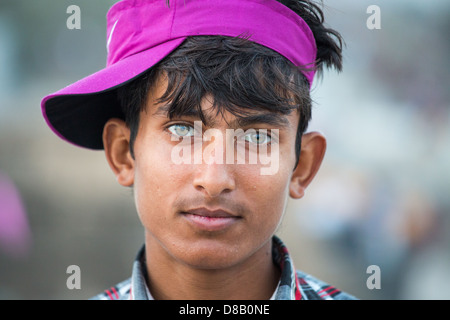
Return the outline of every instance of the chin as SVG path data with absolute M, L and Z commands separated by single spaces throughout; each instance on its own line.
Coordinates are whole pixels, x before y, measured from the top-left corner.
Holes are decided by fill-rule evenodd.
M 242 245 L 232 245 L 214 242 L 209 240 L 202 243 L 197 242 L 193 245 L 191 245 L 178 255 L 178 259 L 184 262 L 184 264 L 188 265 L 193 268 L 208 270 L 213 270 L 229 268 L 240 263 L 247 255 Z

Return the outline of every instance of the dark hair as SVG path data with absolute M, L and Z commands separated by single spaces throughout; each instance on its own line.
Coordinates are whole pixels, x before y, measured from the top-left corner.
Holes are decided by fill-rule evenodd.
M 284 57 L 272 50 L 241 37 L 209 36 L 187 37 L 185 42 L 160 62 L 137 78 L 118 88 L 118 98 L 127 125 L 131 130 L 130 145 L 130 153 L 134 158 L 133 145 L 139 126 L 139 113 L 144 109 L 148 90 L 154 83 L 161 72 L 166 73 L 168 78 L 168 89 L 157 102 L 169 102 L 168 117 L 180 116 L 187 111 L 196 109 L 202 121 L 206 123 L 200 104 L 203 97 L 209 93 L 213 98 L 213 105 L 218 115 L 227 111 L 236 116 L 242 116 L 251 110 L 264 110 L 286 114 L 298 109 L 300 116 L 295 147 L 298 164 L 301 146 L 301 137 L 306 130 L 311 117 L 311 108 L 310 85 L 303 73 L 304 68 L 297 67 Z M 308 24 L 314 35 L 318 51 L 315 66 L 317 74 L 321 74 L 323 67 L 335 67 L 339 72 L 342 68 L 342 39 L 338 32 L 325 27 L 323 13 L 318 5 L 308 0 L 277 0 L 295 12 Z

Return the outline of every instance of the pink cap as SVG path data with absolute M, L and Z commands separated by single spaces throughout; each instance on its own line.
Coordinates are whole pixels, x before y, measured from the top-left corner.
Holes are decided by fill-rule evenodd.
M 243 37 L 276 51 L 288 59 L 296 66 L 310 68 L 310 71 L 303 71 L 311 85 L 314 77 L 314 65 L 317 51 L 314 37 L 308 25 L 294 12 L 276 0 L 170 0 L 170 6 L 163 0 L 123 0 L 112 6 L 107 15 L 107 46 L 108 52 L 107 67 L 44 98 L 41 103 L 44 118 L 52 130 L 63 139 L 76 145 L 93 149 L 103 149 L 102 132 L 105 122 L 112 117 L 117 117 L 121 114 L 115 98 L 114 89 L 135 78 L 159 62 L 179 46 L 188 36 L 217 35 L 235 37 Z

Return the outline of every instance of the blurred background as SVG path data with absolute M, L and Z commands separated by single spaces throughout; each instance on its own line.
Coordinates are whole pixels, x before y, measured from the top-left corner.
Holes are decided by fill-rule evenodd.
M 290 200 L 284 222 L 278 232 L 293 256 L 296 267 L 363 299 L 449 299 L 450 271 L 450 93 L 449 87 L 450 25 L 450 2 L 443 0 L 349 1 L 325 1 L 326 22 L 342 34 L 346 42 L 343 73 L 326 72 L 322 80 L 316 80 L 312 93 L 315 102 L 310 130 L 319 130 L 328 138 L 328 150 L 321 170 L 301 200 Z M 131 275 L 132 262 L 143 241 L 143 231 L 134 208 L 131 191 L 118 185 L 102 153 L 74 147 L 62 141 L 49 130 L 41 116 L 40 101 L 44 96 L 104 67 L 106 59 L 106 12 L 115 1 L 65 0 L 0 0 L 0 299 L 87 299 Z M 81 10 L 81 29 L 69 30 L 66 25 L 68 5 L 78 5 Z M 77 264 L 81 270 L 81 289 L 68 290 L 66 268 Z M 381 29 L 369 29 L 366 23 L 372 13 L 366 13 L 369 5 L 378 5 L 381 15 Z M 366 281 L 372 275 L 366 271 L 370 265 L 380 266 L 381 289 L 368 289 Z

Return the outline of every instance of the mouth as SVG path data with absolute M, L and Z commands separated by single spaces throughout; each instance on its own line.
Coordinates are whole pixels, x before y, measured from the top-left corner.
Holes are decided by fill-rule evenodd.
M 218 231 L 226 229 L 230 227 L 242 219 L 242 217 L 231 213 L 225 210 L 221 209 L 212 210 L 205 208 L 199 208 L 193 209 L 181 213 L 188 221 L 194 228 L 206 231 Z

